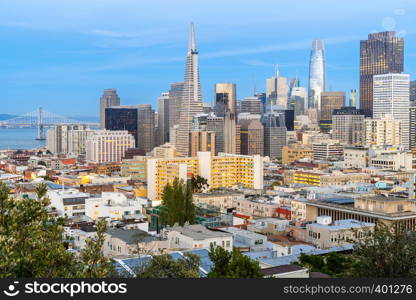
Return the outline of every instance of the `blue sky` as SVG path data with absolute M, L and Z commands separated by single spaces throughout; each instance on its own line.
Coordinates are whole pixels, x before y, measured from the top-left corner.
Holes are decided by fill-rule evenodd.
M 123 104 L 151 103 L 154 107 L 159 94 L 168 90 L 170 83 L 182 81 L 186 54 L 188 27 L 191 20 L 195 23 L 197 44 L 200 55 L 200 68 L 203 98 L 205 102 L 212 102 L 214 83 L 219 82 L 233 82 L 237 84 L 238 99 L 252 95 L 254 82 L 258 91 L 264 90 L 265 79 L 274 73 L 274 64 L 279 64 L 281 75 L 291 78 L 299 74 L 302 86 L 306 87 L 310 46 L 313 39 L 324 39 L 327 57 L 327 86 L 332 90 L 348 91 L 352 88 L 358 88 L 359 40 L 366 38 L 368 33 L 377 31 L 394 30 L 405 37 L 405 72 L 412 74 L 416 72 L 416 1 L 362 1 L 301 0 L 293 1 L 267 0 L 221 0 L 200 1 L 184 0 L 148 0 L 0 0 L 0 67 L 1 113 L 19 114 L 31 111 L 41 105 L 47 110 L 67 116 L 98 116 L 98 100 L 104 88 L 117 88 Z

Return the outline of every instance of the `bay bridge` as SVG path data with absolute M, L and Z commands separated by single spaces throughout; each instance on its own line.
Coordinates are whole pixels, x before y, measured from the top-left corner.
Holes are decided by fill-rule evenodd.
M 47 111 L 40 107 L 34 111 L 6 120 L 0 121 L 0 127 L 14 128 L 19 127 L 37 127 L 38 132 L 36 140 L 45 140 L 45 136 L 44 129 L 48 127 L 60 125 L 85 125 L 91 127 L 98 127 L 98 123 L 85 122 L 83 121 L 72 119 L 53 113 Z

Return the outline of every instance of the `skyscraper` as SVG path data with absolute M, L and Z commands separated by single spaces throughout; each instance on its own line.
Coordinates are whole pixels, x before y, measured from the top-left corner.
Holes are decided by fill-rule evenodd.
M 357 93 L 356 89 L 351 89 L 349 95 L 349 106 L 352 107 L 357 107 Z
M 326 68 L 324 44 L 323 40 L 314 40 L 312 43 L 312 47 L 310 55 L 309 74 L 309 88 L 308 92 L 309 102 L 309 108 L 314 108 L 319 110 L 321 102 L 321 93 L 325 91 L 326 79 Z
M 392 73 L 402 73 L 404 68 L 403 63 L 404 39 L 395 36 L 395 32 L 388 31 L 386 32 L 382 32 L 369 34 L 367 40 L 362 40 L 360 43 L 360 106 L 364 111 L 366 117 L 373 117 L 373 75 Z
M 162 145 L 167 142 L 169 141 L 169 132 L 170 124 L 169 120 L 170 114 L 169 110 L 170 106 L 170 102 L 169 93 L 162 93 L 162 94 L 158 99 L 158 120 L 157 141 L 157 145 Z
M 290 104 L 289 109 L 294 110 L 296 116 L 305 114 L 307 110 L 307 96 L 306 89 L 302 87 L 293 87 L 291 91 L 290 100 Z
M 262 116 L 262 121 L 264 128 L 264 155 L 268 156 L 272 159 L 282 159 L 282 150 L 286 143 L 286 128 L 284 120 L 284 115 L 281 113 L 268 113 Z
M 334 109 L 340 109 L 345 106 L 345 92 L 321 92 L 321 110 L 320 119 L 319 123 L 322 130 L 325 131 L 329 131 L 332 127 L 332 117 Z
M 184 87 L 184 83 L 182 82 L 178 82 L 180 83 L 172 83 L 169 92 L 169 126 L 172 127 L 179 124 L 181 103 L 182 101 L 182 95 Z
M 416 105 L 416 80 L 412 80 L 414 81 L 410 81 L 410 93 L 409 97 L 410 97 L 409 99 L 411 103 L 411 105 Z
M 255 119 L 246 119 L 242 120 L 239 120 L 240 129 L 241 145 L 241 154 L 246 155 L 259 155 L 263 156 L 264 152 L 264 130 L 263 126 L 260 121 L 261 120 Z
M 332 130 L 333 128 L 332 138 L 340 141 L 341 143 L 349 145 L 363 145 L 364 141 L 364 130 L 365 126 L 364 119 L 364 114 L 362 110 L 351 107 L 344 107 L 340 109 L 336 109 L 333 111 L 332 122 Z
M 263 109 L 263 105 L 261 101 L 261 100 L 256 97 L 246 97 L 240 101 L 240 113 L 244 113 L 259 114 L 259 115 L 262 113 Z
M 282 109 L 288 108 L 287 107 L 289 92 L 288 82 L 286 77 L 279 76 L 279 71 L 276 65 L 276 75 L 266 79 L 266 95 L 268 104 L 276 105 Z
M 215 102 L 214 111 L 217 116 L 224 117 L 227 110 L 235 114 L 236 112 L 236 85 L 233 83 L 216 83 L 215 86 Z
M 203 105 L 200 84 L 198 61 L 198 52 L 196 48 L 195 36 L 193 23 L 191 23 L 190 28 L 188 50 L 186 64 L 184 86 L 182 96 L 180 116 L 178 133 L 177 134 L 177 143 L 176 147 L 181 156 L 187 156 L 189 152 L 190 133 L 191 131 L 193 117 L 198 114 L 203 112 Z
M 116 89 L 112 88 L 113 89 L 105 89 L 100 99 L 100 128 L 103 129 L 105 128 L 105 109 L 108 107 L 115 106 L 119 106 L 120 104 L 120 99 L 118 95 L 117 94 Z
M 374 75 L 373 84 L 373 117 L 375 120 L 380 119 L 388 115 L 392 116 L 394 120 L 401 120 L 401 144 L 405 149 L 409 149 L 409 74 L 389 74 Z
M 155 122 L 154 111 L 150 104 L 139 104 L 141 105 L 127 106 L 119 106 L 106 108 L 105 113 L 106 118 L 105 129 L 110 130 L 127 130 L 135 139 L 135 143 L 136 147 L 146 152 L 150 152 L 154 146 L 154 126 Z

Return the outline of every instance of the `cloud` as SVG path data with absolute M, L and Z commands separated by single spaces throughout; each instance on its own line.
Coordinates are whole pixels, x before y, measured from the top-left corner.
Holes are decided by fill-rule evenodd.
M 243 55 L 265 53 L 270 52 L 274 52 L 294 50 L 310 49 L 312 41 L 312 39 L 293 42 L 284 42 L 277 44 L 266 45 L 257 47 L 252 47 L 236 49 L 219 51 L 201 54 L 201 58 L 215 58 L 231 56 Z M 342 37 L 332 37 L 323 39 L 326 45 L 345 43 L 358 40 L 362 37 L 360 36 L 346 36 Z

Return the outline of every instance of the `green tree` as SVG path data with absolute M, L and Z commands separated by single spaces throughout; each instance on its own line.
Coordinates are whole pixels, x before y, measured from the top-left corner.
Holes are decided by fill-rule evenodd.
M 170 255 L 166 254 L 154 256 L 149 264 L 142 269 L 137 272 L 137 278 L 199 278 L 200 276 L 199 270 L 200 260 L 199 256 L 190 253 L 186 253 L 184 258 L 179 259 L 175 260 Z
M 416 233 L 407 231 L 399 225 L 395 225 L 388 227 L 382 224 L 378 224 L 373 234 L 365 237 L 359 242 L 356 245 L 352 256 L 354 260 L 351 269 L 350 276 L 355 277 L 367 277 L 376 278 L 380 277 L 389 278 L 416 278 Z
M 45 197 L 46 191 L 46 185 L 42 184 L 37 187 L 37 199 L 26 199 L 22 200 L 9 197 L 9 189 L 1 182 L 0 189 L 0 277 L 72 277 L 76 270 L 76 265 L 74 256 L 66 250 L 62 241 L 62 237 L 63 227 L 62 220 L 51 220 L 48 216 L 46 208 L 50 201 Z
M 65 278 L 76 277 L 103 277 L 112 275 L 113 268 L 109 261 L 103 257 L 101 249 L 105 230 L 105 224 L 98 223 L 97 237 L 87 241 L 87 245 L 79 258 L 67 250 L 63 238 L 63 219 L 49 218 L 47 208 L 50 202 L 46 196 L 47 190 L 47 184 L 41 184 L 36 187 L 36 199 L 17 199 L 9 196 L 9 190 L 4 183 L 0 183 L 0 277 L 52 278 L 61 277 Z
M 303 253 L 301 254 L 297 263 L 298 264 L 309 269 L 309 271 L 314 272 L 321 272 L 329 275 L 335 277 L 342 277 L 348 274 L 351 264 L 351 257 L 347 255 L 334 252 L 332 252 L 325 255 L 310 255 Z
M 190 181 L 191 181 L 192 192 L 195 193 L 199 193 L 203 191 L 204 189 L 208 189 L 209 187 L 208 180 L 205 178 L 198 175 L 196 176 L 193 175 Z
M 261 278 L 264 276 L 260 271 L 260 267 L 258 262 L 240 253 L 238 250 L 234 249 L 232 252 L 228 251 L 221 247 L 216 247 L 211 244 L 209 253 L 209 257 L 213 263 L 213 266 L 207 276 L 207 277 L 212 278 Z
M 86 238 L 86 247 L 81 251 L 80 260 L 80 269 L 79 273 L 77 277 L 86 278 L 101 278 L 108 277 L 115 273 L 115 269 L 112 260 L 104 256 L 102 249 L 105 239 L 106 225 L 106 221 L 103 219 L 97 223 L 97 231 L 95 236 L 91 238 Z
M 160 208 L 160 220 L 162 225 L 165 226 L 167 225 L 172 226 L 176 223 L 182 226 L 187 222 L 191 224 L 195 223 L 195 207 L 193 203 L 192 195 L 192 191 L 190 185 L 185 183 L 177 178 L 175 178 L 172 184 L 167 184 L 164 189 L 162 197 L 162 205 Z

